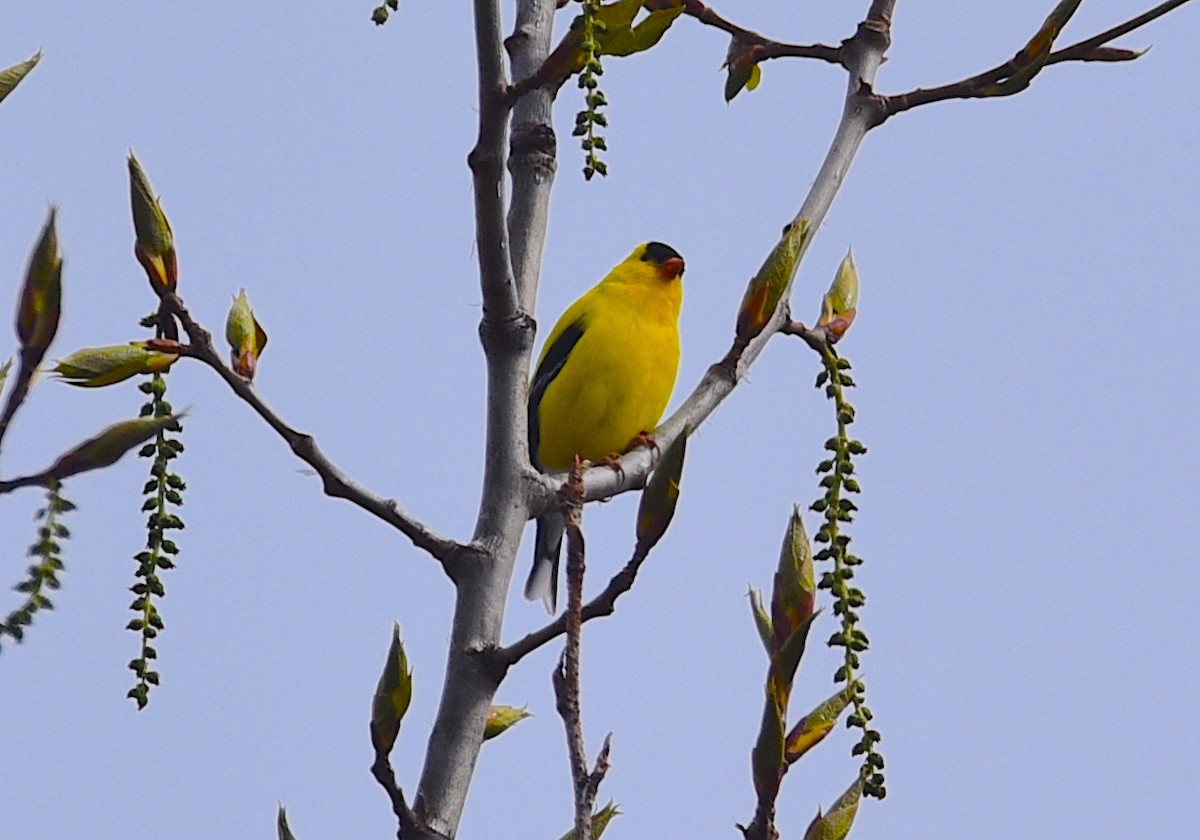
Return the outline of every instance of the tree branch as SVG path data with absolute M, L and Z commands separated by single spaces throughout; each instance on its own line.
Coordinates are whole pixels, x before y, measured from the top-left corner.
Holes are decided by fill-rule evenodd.
M 477 143 L 468 158 L 474 186 L 476 235 L 483 306 L 480 334 L 487 366 L 486 433 L 483 486 L 471 549 L 446 566 L 456 584 L 456 598 L 444 685 L 413 807 L 417 828 L 405 840 L 455 836 L 481 744 L 489 707 L 503 674 L 489 654 L 497 647 L 516 553 L 529 511 L 530 486 L 526 402 L 534 323 L 525 306 L 532 304 L 544 232 L 548 179 L 537 180 L 547 172 L 521 171 L 526 161 L 513 164 L 522 175 L 512 213 L 506 220 L 505 193 L 506 135 L 511 102 L 507 99 L 498 0 L 473 0 L 479 91 L 479 130 Z M 509 52 L 525 66 L 542 62 L 554 0 L 518 0 L 518 30 L 509 41 Z M 519 251 L 510 253 L 510 224 L 522 229 L 512 232 Z
M 756 48 L 756 56 L 762 60 L 787 57 L 812 58 L 838 65 L 845 66 L 842 57 L 841 48 L 820 44 L 802 45 L 779 42 L 726 20 L 711 7 L 698 0 L 685 0 L 684 13 L 701 23 L 724 31 L 750 48 Z
M 413 823 L 413 816 L 406 802 L 403 792 L 397 785 L 392 767 L 386 755 L 377 753 L 376 758 L 371 767 L 372 774 L 388 796 L 400 828 L 397 834 L 398 840 L 402 840 L 406 826 Z
M 263 401 L 251 383 L 234 373 L 222 360 L 213 343 L 211 334 L 192 317 L 181 297 L 175 292 L 159 290 L 161 300 L 166 307 L 181 323 L 191 342 L 176 348 L 180 354 L 199 360 L 215 371 L 238 397 L 250 406 L 288 445 L 296 456 L 311 466 L 321 479 L 325 494 L 349 501 L 394 527 L 410 539 L 412 543 L 443 563 L 463 546 L 439 534 L 405 511 L 396 500 L 376 495 L 352 479 L 323 453 L 312 436 L 294 429 Z
M 1025 66 L 1023 50 L 1004 63 L 969 78 L 933 88 L 919 88 L 909 92 L 882 97 L 883 111 L 881 122 L 897 114 L 922 105 L 949 100 L 1009 96 L 1023 91 L 1028 84 L 997 90 L 996 86 L 1008 79 Z M 1071 61 L 1126 61 L 1136 59 L 1141 53 L 1125 50 L 1105 49 L 1104 45 L 1147 24 L 1191 0 L 1169 0 L 1142 14 L 1093 37 L 1051 53 L 1043 66 Z
M 549 215 L 549 201 L 556 170 L 556 138 L 552 122 L 553 91 L 539 87 L 513 106 L 508 168 L 511 175 L 513 195 L 508 214 L 507 225 L 512 253 L 512 267 L 520 309 L 528 313 L 533 312 Z M 543 63 L 550 48 L 555 2 L 519 3 L 514 32 L 505 42 L 514 77 L 522 78 L 531 74 Z
M 642 564 L 647 558 L 648 552 L 638 548 L 624 567 L 612 577 L 604 590 L 581 608 L 580 617 L 582 623 L 596 618 L 609 616 L 614 612 L 617 599 L 632 588 Z M 508 646 L 497 651 L 497 659 L 504 669 L 510 667 L 529 654 L 566 632 L 567 628 L 567 613 L 564 613 L 540 629 L 530 633 Z
M 597 789 L 607 771 L 611 734 L 606 737 L 594 771 L 589 773 L 583 735 L 580 699 L 580 666 L 582 593 L 585 564 L 584 542 L 579 520 L 581 502 L 576 494 L 580 462 L 578 458 L 568 484 L 572 501 L 568 506 L 566 531 L 567 573 L 566 645 L 559 663 L 552 674 L 557 707 L 566 731 L 575 805 L 574 836 L 578 838 L 592 838 L 592 818 Z
M 26 351 L 22 350 L 20 354 L 21 360 L 17 377 L 10 391 L 2 413 L 0 417 L 0 443 L 1 443 L 13 418 L 27 397 L 41 357 L 46 352 L 43 347 L 41 350 Z

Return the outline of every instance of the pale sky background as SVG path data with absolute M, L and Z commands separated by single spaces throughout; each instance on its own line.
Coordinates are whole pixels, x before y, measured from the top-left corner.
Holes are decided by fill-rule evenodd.
M 1193 614 L 1200 584 L 1195 556 L 1197 357 L 1200 160 L 1192 90 L 1200 74 L 1200 4 L 1183 8 L 1119 44 L 1155 49 L 1132 65 L 1056 65 L 1015 99 L 933 105 L 898 117 L 869 137 L 800 273 L 793 308 L 810 320 L 843 252 L 853 245 L 863 283 L 859 318 L 842 349 L 855 364 L 863 494 L 856 535 L 872 647 L 863 664 L 888 766 L 889 798 L 862 807 L 853 838 L 1186 837 L 1200 827 L 1191 731 L 1200 678 Z M 257 384 L 266 399 L 356 478 L 458 539 L 471 535 L 481 474 L 483 362 L 467 156 L 477 129 L 469 4 L 411 1 L 381 30 L 368 21 L 372 2 L 47 3 L 7 0 L 0 8 L 0 67 L 45 49 L 45 61 L 0 109 L 0 314 L 11 305 L 48 201 L 59 202 L 66 312 L 52 356 L 142 336 L 135 323 L 154 303 L 132 249 L 124 154 L 133 147 L 156 185 L 177 235 L 182 294 L 202 323 L 219 332 L 232 294 L 244 285 L 270 337 Z M 366 513 L 325 496 L 278 439 L 205 368 L 181 362 L 170 377 L 170 399 L 193 407 L 178 468 L 188 483 L 178 570 L 167 575 L 157 688 L 142 714 L 125 697 L 139 640 L 124 629 L 144 517 L 138 510 L 148 462 L 134 458 L 72 482 L 64 587 L 21 645 L 0 654 L 0 838 L 272 838 L 277 801 L 283 801 L 298 839 L 394 837 L 394 816 L 369 772 L 369 705 L 394 619 L 403 623 L 417 687 L 393 762 L 411 796 L 439 694 L 453 588 L 437 565 Z M 754 810 L 748 758 L 760 717 L 766 663 L 746 607 L 746 585 L 768 587 L 791 503 L 810 503 L 833 412 L 812 385 L 817 360 L 798 342 L 779 339 L 690 445 L 678 518 L 614 618 L 590 625 L 584 639 L 584 715 L 589 753 L 613 731 L 612 768 L 600 792 L 624 810 L 605 838 L 732 838 Z M 585 185 L 570 129 L 579 96 L 566 88 L 556 109 L 561 155 L 537 316 L 544 326 L 641 240 L 662 239 L 688 259 L 678 402 L 728 346 L 743 285 L 801 202 L 840 113 L 844 72 L 813 61 L 770 62 L 758 91 L 722 101 L 724 34 L 682 18 L 652 54 L 607 63 L 610 178 Z M 459 836 L 465 840 L 556 839 L 571 825 L 570 774 L 549 680 L 558 649 L 550 646 L 515 669 L 497 697 L 537 715 L 483 750 Z M 1053 2 L 901 3 L 879 89 L 892 93 L 951 81 L 1006 60 L 1038 26 Z M 141 404 L 134 383 L 91 392 L 43 381 L 5 440 L 4 475 L 26 473 Z M 785 780 L 779 826 L 790 840 L 854 778 L 850 738 L 841 727 Z M 786 40 L 835 42 L 851 34 L 867 2 L 723 3 L 728 18 Z M 41 495 L 31 489 L 0 498 L 0 612 L 13 609 Z M 590 587 L 597 590 L 632 550 L 634 496 L 587 509 Z M 794 717 L 831 692 L 836 653 L 814 643 L 793 694 Z M 1078 41 L 1145 9 L 1151 0 L 1086 2 L 1064 37 Z M 522 598 L 512 590 L 506 640 L 542 625 L 544 612 Z

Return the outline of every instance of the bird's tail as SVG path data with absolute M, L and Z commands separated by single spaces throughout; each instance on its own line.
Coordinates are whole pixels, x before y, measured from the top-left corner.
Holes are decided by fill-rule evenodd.
M 524 595 L 527 600 L 541 600 L 550 615 L 556 614 L 557 585 L 559 562 L 562 542 L 566 524 L 565 516 L 557 511 L 539 517 L 536 524 L 536 536 L 534 562 L 525 586 Z

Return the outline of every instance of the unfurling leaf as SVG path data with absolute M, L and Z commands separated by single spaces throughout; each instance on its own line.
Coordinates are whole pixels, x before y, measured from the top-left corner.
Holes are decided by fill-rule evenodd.
M 1101 46 L 1093 49 L 1080 57 L 1079 61 L 1090 62 L 1120 62 L 1136 60 L 1144 55 L 1149 51 L 1151 47 L 1141 50 L 1134 50 L 1123 48 Z
M 750 282 L 742 299 L 737 318 L 736 333 L 738 341 L 743 344 L 747 343 L 759 334 L 771 320 L 795 271 L 799 258 L 808 238 L 808 222 L 804 218 L 786 227 L 780 239 Z
M 29 59 L 13 66 L 0 71 L 0 103 L 6 98 L 41 60 L 43 54 L 40 50 Z
M 412 694 L 412 674 L 400 635 L 399 623 L 394 623 L 392 638 L 384 668 L 374 693 L 370 728 L 371 742 L 378 756 L 389 755 L 398 736 L 402 720 L 410 705 Z
M 794 763 L 813 747 L 827 736 L 834 727 L 839 716 L 852 701 L 861 684 L 854 682 L 824 701 L 802 718 L 786 737 L 785 757 L 788 764 Z
M 728 71 L 724 89 L 725 102 L 731 101 L 743 88 L 752 91 L 756 89 L 761 79 L 761 68 L 759 63 L 764 55 L 761 45 L 748 42 L 735 34 L 732 38 L 723 66 Z
M 782 545 L 773 588 L 770 612 L 773 629 L 773 651 L 780 651 L 793 631 L 813 615 L 816 587 L 811 544 L 807 536 L 799 506 L 794 505 Z
M 819 612 L 809 616 L 791 632 L 772 657 L 768 672 L 767 690 L 779 705 L 782 713 L 786 713 L 787 705 L 795 675 L 805 651 L 807 639 L 813 622 Z
M 859 295 L 859 280 L 852 252 L 848 250 L 827 293 L 823 297 L 818 326 L 825 327 L 831 337 L 831 341 L 840 339 L 854 322 Z
M 286 810 L 280 802 L 278 807 L 277 822 L 277 840 L 296 840 L 289 827 L 286 814 Z
M 22 366 L 35 369 L 56 335 L 61 312 L 61 278 L 63 261 L 59 253 L 56 228 L 56 207 L 52 205 L 41 233 L 29 260 L 17 310 L 16 331 L 22 347 Z
M 227 317 L 226 328 L 226 337 L 231 349 L 231 362 L 234 372 L 248 380 L 253 380 L 257 366 L 257 362 L 267 343 L 267 335 L 254 315 L 243 288 L 235 298 Z
M 1012 75 L 984 89 L 985 95 L 992 96 L 1010 95 L 1025 89 L 1045 65 L 1050 55 L 1055 41 L 1067 23 L 1081 5 L 1082 0 L 1061 0 L 1051 12 L 1029 42 L 1019 51 L 1014 59 L 1015 68 Z
M 593 813 L 592 818 L 592 840 L 600 838 L 613 818 L 622 814 L 616 804 L 611 800 L 604 807 Z M 572 829 L 562 836 L 561 840 L 575 840 L 576 832 Z
M 162 431 L 174 427 L 183 414 L 158 417 L 145 417 L 119 422 L 110 426 L 94 437 L 84 441 L 63 455 L 45 473 L 47 478 L 58 480 L 80 473 L 110 466 L 118 461 L 127 452 Z
M 649 14 L 634 26 L 615 30 L 611 27 L 599 38 L 602 55 L 627 56 L 650 49 L 657 44 L 672 24 L 684 11 L 684 0 L 646 0 L 646 2 L 633 5 L 644 5 Z
M 130 181 L 132 214 L 135 228 L 135 255 L 145 270 L 153 288 L 157 291 L 174 291 L 177 284 L 177 263 L 171 227 L 149 180 L 137 159 L 131 152 L 127 159 Z
M 524 706 L 519 708 L 503 705 L 494 705 L 489 708 L 483 737 L 485 741 L 493 738 L 503 733 L 522 720 L 532 716 Z
M 60 360 L 52 370 L 68 384 L 84 387 L 102 387 L 120 382 L 139 374 L 159 373 L 168 370 L 180 356 L 149 349 L 144 342 L 132 342 L 128 344 L 95 348 L 83 348 Z
M 768 656 L 772 655 L 774 651 L 774 634 L 771 619 L 764 606 L 761 592 L 751 587 L 748 594 L 755 625 Z
M 759 801 L 774 801 L 786 768 L 785 753 L 786 738 L 785 733 L 786 725 L 785 720 L 786 708 L 779 703 L 774 695 L 768 690 L 765 698 L 763 715 L 758 736 L 751 753 L 753 782 Z
M 863 781 L 861 777 L 840 796 L 827 813 L 822 815 L 819 810 L 817 816 L 809 826 L 804 836 L 804 840 L 844 840 L 851 829 L 863 791 Z
M 680 490 L 680 483 L 685 456 L 688 433 L 686 427 L 670 445 L 657 464 L 642 494 L 636 521 L 637 544 L 640 550 L 648 552 L 664 535 L 674 515 Z
M 623 57 L 647 50 L 656 45 L 675 20 L 684 10 L 684 0 L 617 0 L 599 7 L 595 19 L 601 25 L 596 36 L 597 55 Z M 553 75 L 562 81 L 584 69 L 588 53 L 584 48 L 583 20 L 581 15 L 575 19 L 563 39 L 547 59 L 548 66 L 555 68 Z M 633 25 L 644 6 L 648 14 Z

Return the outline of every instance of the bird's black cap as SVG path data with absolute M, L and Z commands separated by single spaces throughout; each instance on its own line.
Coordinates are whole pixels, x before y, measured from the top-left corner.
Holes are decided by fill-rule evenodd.
M 673 258 L 682 260 L 681 255 L 674 249 L 668 245 L 657 241 L 647 243 L 646 247 L 641 259 L 645 261 L 651 261 L 660 265 Z

